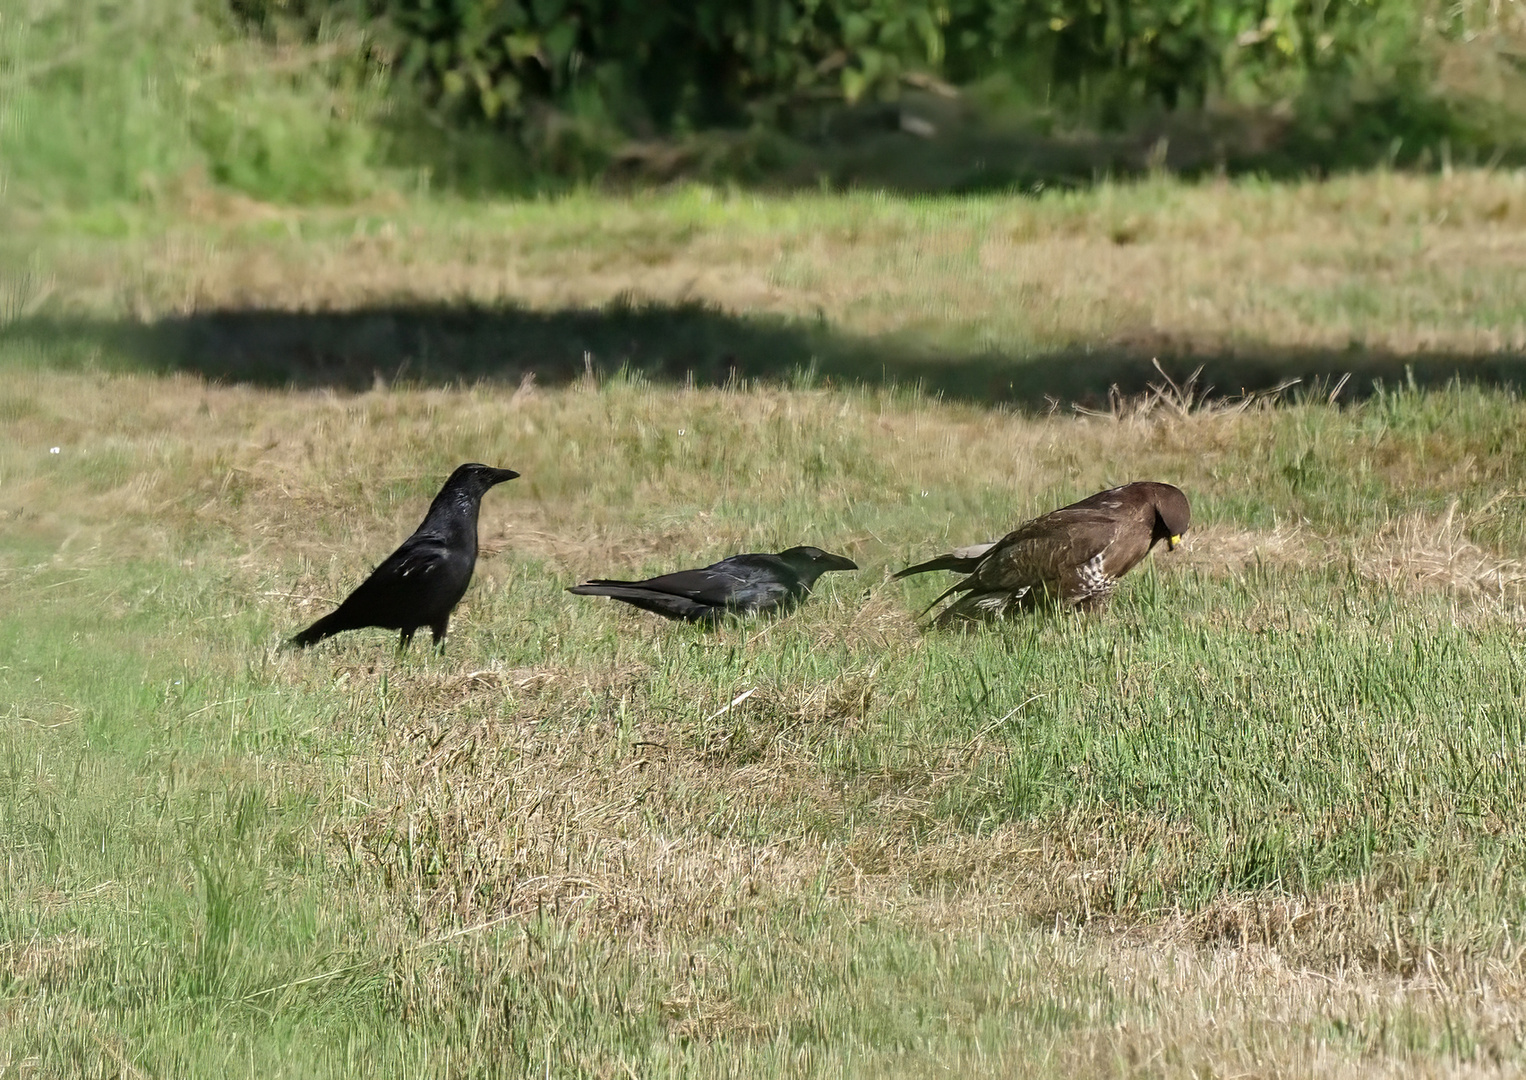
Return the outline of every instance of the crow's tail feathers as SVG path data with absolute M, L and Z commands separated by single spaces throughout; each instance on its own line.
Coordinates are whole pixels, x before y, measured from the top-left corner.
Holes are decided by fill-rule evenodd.
M 693 600 L 689 598 L 646 588 L 637 583 L 597 579 L 570 588 L 566 591 L 580 595 L 593 595 L 610 597 L 665 617 L 693 622 L 715 623 L 725 611 L 722 607 Z

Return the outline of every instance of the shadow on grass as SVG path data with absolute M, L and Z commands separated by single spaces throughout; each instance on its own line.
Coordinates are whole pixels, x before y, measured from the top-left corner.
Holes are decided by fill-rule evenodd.
M 1358 101 L 1349 89 L 1333 85 L 1300 107 L 1188 107 L 1167 111 L 1137 104 L 1120 130 L 1100 130 L 1085 122 L 1058 124 L 1048 107 L 1036 116 L 936 83 L 936 90 L 904 85 L 894 101 L 825 102 L 794 106 L 783 127 L 704 128 L 686 135 L 631 140 L 617 146 L 585 145 L 580 151 L 544 145 L 534 154 L 523 144 L 507 149 L 502 129 L 491 126 L 446 127 L 405 114 L 396 117 L 388 145 L 394 166 L 426 172 L 435 188 L 467 196 L 553 192 L 595 181 L 620 190 L 690 180 L 739 185 L 764 191 L 875 190 L 907 195 L 1039 190 L 1046 187 L 1087 188 L 1101 178 L 1121 179 L 1163 172 L 1191 178 L 1213 174 L 1300 177 L 1376 167 L 1430 169 L 1446 161 L 1515 165 L 1526 152 L 1513 127 L 1485 134 L 1460 124 L 1451 103 L 1398 77 L 1386 88 L 1366 87 Z
M 1453 380 L 1495 386 L 1526 386 L 1526 354 L 1394 354 L 1359 348 L 1329 349 L 1206 343 L 1161 334 L 1019 354 L 960 350 L 904 337 L 867 338 L 842 334 L 824 324 L 775 316 L 741 316 L 701 304 L 622 306 L 542 312 L 507 306 L 395 306 L 326 313 L 222 309 L 148 322 L 31 317 L 0 326 L 0 347 L 35 346 L 50 366 L 93 365 L 113 370 L 197 374 L 215 382 L 360 391 L 386 381 L 442 386 L 491 380 L 515 385 L 527 375 L 550 387 L 624 368 L 659 383 L 719 386 L 741 379 L 796 385 L 914 386 L 952 400 L 1044 411 L 1056 404 L 1102 405 L 1111 386 L 1131 395 L 1160 380 L 1154 359 L 1176 378 L 1202 366 L 1201 382 L 1226 395 L 1265 389 L 1290 379 L 1328 386 L 1349 373 L 1347 397 L 1370 393 L 1376 381 L 1434 386 Z

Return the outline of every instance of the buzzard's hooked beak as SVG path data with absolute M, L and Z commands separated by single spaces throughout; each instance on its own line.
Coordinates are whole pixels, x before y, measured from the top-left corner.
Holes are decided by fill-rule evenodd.
M 1182 540 L 1181 535 L 1174 535 L 1169 537 L 1168 542 L 1168 550 L 1173 550 L 1181 544 Z

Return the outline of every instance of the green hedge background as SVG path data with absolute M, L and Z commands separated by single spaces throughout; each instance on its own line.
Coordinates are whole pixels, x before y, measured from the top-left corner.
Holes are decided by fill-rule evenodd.
M 272 40 L 320 40 L 336 26 L 363 26 L 371 33 L 372 57 L 439 104 L 488 120 L 522 116 L 538 102 L 571 103 L 580 96 L 593 98 L 617 119 L 666 129 L 778 119 L 782 112 L 826 97 L 854 102 L 868 96 L 894 94 L 907 73 L 928 73 L 958 84 L 1003 75 L 1034 98 L 1056 95 L 1117 114 L 1122 105 L 1198 106 L 1217 96 L 1257 99 L 1301 92 L 1321 77 L 1362 75 L 1390 80 L 1416 76 L 1414 49 L 1427 16 L 1444 18 L 1443 36 L 1466 33 L 1464 11 L 1381 0 L 753 0 L 702 0 L 696 3 L 621 0 L 233 0 L 233 11 Z
M 1328 169 L 1367 164 L 1442 165 L 1451 160 L 1515 161 L 1526 146 L 1526 25 L 1516 5 L 1477 0 L 900 0 L 83 0 L 16 0 L 0 13 L 0 172 L 13 192 L 151 197 L 191 173 L 268 199 L 331 199 L 419 179 L 464 187 L 525 187 L 608 176 L 641 144 L 724 148 L 683 157 L 684 168 L 747 179 L 811 175 L 800 163 L 817 150 L 897 127 L 896 103 L 919 97 L 958 102 L 926 129 L 1061 141 L 1170 129 L 1185 118 L 1218 117 L 1221 134 L 1273 124 L 1276 139 L 1240 139 L 1252 152 L 1218 154 L 1233 167 Z M 1109 171 L 1129 156 L 1067 158 L 1061 172 Z M 1206 152 L 1190 158 L 1187 169 L 1225 165 Z M 1041 178 L 1046 166 L 1029 154 L 1027 170 Z

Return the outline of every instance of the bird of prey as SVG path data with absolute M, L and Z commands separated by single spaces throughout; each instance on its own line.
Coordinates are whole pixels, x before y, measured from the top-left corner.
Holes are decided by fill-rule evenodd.
M 962 548 L 896 573 L 896 579 L 933 570 L 950 570 L 968 575 L 930 603 L 924 613 L 948 597 L 964 594 L 936 617 L 936 625 L 1004 613 L 1013 606 L 1028 607 L 1046 603 L 1087 610 L 1104 609 L 1119 578 L 1145 557 L 1157 542 L 1164 541 L 1174 550 L 1190 523 L 1190 507 L 1184 494 L 1175 486 L 1153 482 L 1136 482 L 1109 489 L 1025 523 L 999 541 Z
M 776 554 L 750 553 L 733 556 L 701 569 L 685 570 L 635 582 L 600 579 L 591 580 L 567 590 L 575 594 L 607 596 L 672 619 L 715 624 L 728 613 L 740 616 L 791 609 L 806 596 L 822 573 L 858 569 L 853 561 L 810 546 L 797 546 Z
M 485 492 L 496 484 L 517 478 L 518 472 L 474 463 L 460 465 L 445 482 L 418 529 L 333 611 L 290 639 L 289 645 L 301 648 L 343 631 L 371 627 L 400 630 L 399 650 L 406 649 L 418 627 L 429 626 L 436 649 L 442 649 L 449 618 L 471 580 L 478 552 L 477 526 L 480 503 Z

